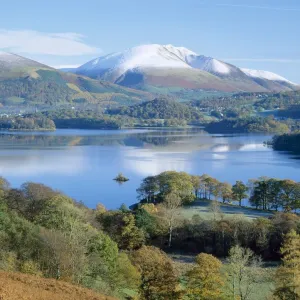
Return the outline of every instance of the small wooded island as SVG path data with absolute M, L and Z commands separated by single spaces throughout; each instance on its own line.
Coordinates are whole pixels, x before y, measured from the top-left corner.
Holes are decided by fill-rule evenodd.
M 130 180 L 121 173 L 119 173 L 116 178 L 112 179 L 118 182 L 126 182 Z

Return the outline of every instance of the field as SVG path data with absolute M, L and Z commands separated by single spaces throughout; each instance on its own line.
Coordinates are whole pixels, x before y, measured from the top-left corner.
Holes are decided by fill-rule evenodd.
M 76 286 L 63 282 L 52 279 L 46 279 L 24 274 L 18 273 L 0 272 L 0 279 L 1 283 L 0 288 L 0 299 L 3 300 L 114 300 L 114 298 L 97 294 L 93 291 Z
M 242 215 L 249 219 L 253 219 L 261 217 L 268 217 L 272 216 L 272 212 L 257 210 L 252 208 L 246 207 L 240 207 L 236 205 L 224 204 L 220 204 L 219 208 L 222 214 L 226 217 L 237 215 Z M 195 215 L 199 215 L 202 219 L 209 219 L 213 218 L 213 214 L 211 206 L 212 201 L 201 200 L 197 200 L 190 205 L 186 206 L 181 209 L 180 214 L 183 218 L 190 219 Z

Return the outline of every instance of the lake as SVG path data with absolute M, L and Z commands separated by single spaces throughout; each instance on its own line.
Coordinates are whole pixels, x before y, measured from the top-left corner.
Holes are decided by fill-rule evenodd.
M 233 183 L 237 180 L 246 180 L 263 176 L 282 178 L 289 178 L 300 182 L 300 161 L 290 154 L 276 152 L 269 148 L 264 146 L 263 142 L 269 140 L 272 136 L 255 134 L 241 135 L 214 135 L 208 134 L 199 129 L 165 129 L 163 130 L 58 130 L 54 132 L 9 132 L 0 134 L 0 174 L 9 180 L 13 187 L 18 187 L 26 181 L 39 182 L 61 191 L 79 201 L 83 201 L 86 205 L 93 208 L 98 203 L 102 203 L 109 208 L 118 208 L 122 202 L 131 206 L 136 200 L 136 189 L 143 178 L 149 175 L 154 175 L 166 170 L 185 171 L 192 174 L 201 174 L 206 173 L 222 181 Z M 117 184 L 113 179 L 120 171 L 131 180 L 122 184 Z

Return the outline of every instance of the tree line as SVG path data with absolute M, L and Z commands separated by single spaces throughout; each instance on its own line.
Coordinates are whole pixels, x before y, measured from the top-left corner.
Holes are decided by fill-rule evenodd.
M 222 182 L 206 174 L 200 176 L 194 175 L 190 175 L 184 172 L 167 171 L 158 175 L 146 177 L 142 182 L 140 186 L 137 190 L 139 200 L 143 203 L 158 203 L 163 201 L 168 194 L 175 193 L 180 197 L 183 204 L 191 203 L 198 199 L 217 200 L 226 203 L 233 203 L 242 206 L 243 201 L 247 201 L 248 204 L 257 209 L 268 210 L 282 210 L 286 212 L 297 211 L 300 207 L 300 183 L 287 179 L 281 179 L 262 177 L 255 179 L 251 179 L 246 183 L 239 180 L 232 185 L 227 182 Z

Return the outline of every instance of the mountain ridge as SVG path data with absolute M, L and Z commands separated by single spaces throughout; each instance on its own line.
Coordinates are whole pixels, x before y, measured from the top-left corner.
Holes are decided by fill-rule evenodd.
M 228 92 L 273 92 L 295 90 L 299 88 L 299 86 L 285 78 L 272 72 L 255 70 L 243 69 L 215 58 L 197 54 L 194 52 L 184 47 L 177 47 L 170 45 L 149 44 L 130 48 L 122 52 L 111 53 L 92 60 L 73 70 L 74 73 L 84 75 L 93 78 L 106 80 L 111 82 L 130 87 L 144 89 L 140 86 L 146 87 L 148 83 L 147 76 L 153 78 L 155 72 L 158 79 L 162 79 L 159 73 L 163 71 L 169 82 L 173 77 L 174 82 L 173 87 L 188 88 L 191 86 L 198 89 L 211 90 L 221 91 Z M 129 77 L 135 77 L 134 83 L 136 81 L 136 77 L 142 74 L 140 84 L 130 84 Z M 173 74 L 181 72 L 182 83 L 178 83 L 178 76 Z M 153 86 L 160 87 L 166 87 L 164 83 L 160 86 L 156 82 Z M 222 80 L 226 87 L 222 86 L 218 79 Z M 190 78 L 197 73 L 199 78 Z M 120 79 L 126 78 L 126 83 Z M 187 80 L 190 84 L 186 84 Z

